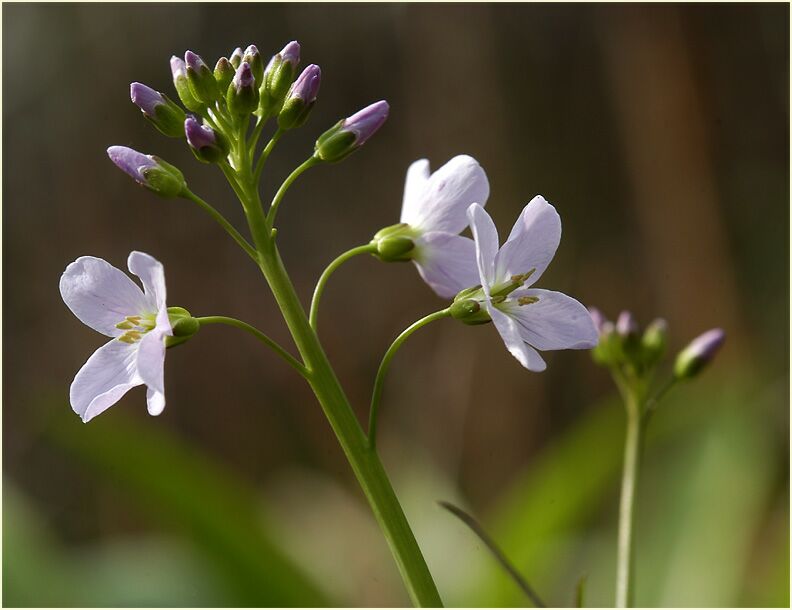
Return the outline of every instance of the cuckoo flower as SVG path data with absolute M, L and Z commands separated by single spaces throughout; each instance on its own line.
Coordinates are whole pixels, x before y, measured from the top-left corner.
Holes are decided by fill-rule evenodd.
M 472 289 L 459 295 L 463 301 L 476 301 L 492 320 L 511 354 L 526 368 L 533 371 L 543 371 L 547 366 L 537 350 L 590 349 L 597 344 L 598 334 L 588 310 L 577 300 L 558 292 L 529 287 L 540 278 L 552 259 L 560 241 L 561 223 L 555 208 L 542 197 L 537 195 L 523 210 L 504 245 L 499 248 L 499 238 L 494 222 L 482 207 L 474 202 L 467 211 L 475 242 L 476 258 L 481 288 Z
M 70 400 L 73 410 L 86 422 L 115 404 L 131 388 L 146 384 L 148 409 L 150 415 L 159 415 L 165 407 L 164 378 L 165 340 L 173 333 L 166 306 L 166 289 L 162 264 L 148 254 L 134 251 L 128 257 L 128 269 L 141 279 L 143 291 L 125 274 L 102 259 L 88 256 L 80 257 L 67 267 L 60 280 L 60 289 L 63 300 L 80 321 L 112 339 L 95 351 L 75 376 L 70 388 Z
M 405 182 L 400 224 L 384 229 L 375 236 L 381 254 L 388 255 L 388 249 L 403 243 L 409 251 L 396 253 L 398 257 L 389 260 L 412 259 L 425 282 L 441 297 L 452 298 L 463 289 L 479 283 L 475 260 L 475 247 L 472 239 L 458 235 L 468 224 L 465 212 L 473 202 L 485 206 L 489 193 L 489 183 L 484 171 L 476 160 L 466 155 L 458 155 L 430 175 L 429 160 L 423 159 L 414 162 L 408 169 Z

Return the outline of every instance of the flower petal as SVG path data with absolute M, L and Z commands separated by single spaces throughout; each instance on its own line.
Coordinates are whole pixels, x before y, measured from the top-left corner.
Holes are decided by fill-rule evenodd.
M 165 307 L 166 299 L 166 290 L 163 265 L 153 257 L 145 253 L 137 251 L 132 251 L 128 258 L 128 266 L 129 270 L 140 278 L 143 284 L 146 296 L 150 304 L 148 309 L 158 311 Z
M 468 208 L 467 213 L 470 223 L 471 230 L 475 241 L 477 264 L 480 278 L 485 294 L 489 295 L 489 289 L 495 281 L 495 262 L 498 251 L 499 241 L 497 230 L 491 218 L 481 205 L 474 203 Z
M 416 226 L 420 217 L 420 209 L 422 202 L 422 194 L 424 191 L 430 175 L 430 167 L 428 159 L 421 159 L 412 163 L 408 169 L 406 174 L 402 207 L 400 222 Z
M 523 274 L 535 269 L 525 285 L 529 286 L 536 282 L 550 263 L 560 242 L 561 232 L 561 223 L 560 218 L 554 207 L 541 196 L 536 196 L 526 205 L 497 257 L 495 274 L 498 281 L 504 281 L 514 275 Z
M 68 265 L 60 280 L 60 292 L 65 303 L 78 319 L 88 326 L 101 333 L 111 337 L 117 336 L 123 332 L 114 326 L 123 321 L 125 317 L 140 314 L 146 303 L 145 296 L 138 286 L 124 273 L 102 259 L 90 256 L 83 256 Z
M 477 270 L 475 245 L 472 239 L 454 234 L 442 232 L 428 232 L 416 240 L 416 247 L 419 253 L 414 261 L 423 280 L 440 296 L 446 298 L 452 298 L 462 290 L 479 284 L 479 275 Z
M 96 350 L 77 373 L 70 387 L 70 402 L 74 411 L 86 422 L 116 403 L 128 390 L 143 383 L 137 373 L 136 358 L 138 346 L 116 340 L 112 340 Z
M 540 350 L 579 349 L 589 349 L 595 347 L 598 341 L 598 333 L 589 312 L 582 304 L 573 298 L 559 292 L 537 289 L 517 289 L 506 302 L 512 304 L 506 313 L 517 321 L 522 339 Z M 518 297 L 538 297 L 537 302 L 519 306 L 517 302 Z
M 470 204 L 475 203 L 484 206 L 489 195 L 489 185 L 485 172 L 474 158 L 466 155 L 458 155 L 437 170 L 421 185 L 422 189 L 418 197 L 411 200 L 408 216 L 411 220 L 402 220 L 420 231 L 439 231 L 457 234 L 464 230 L 468 224 L 465 213 Z M 411 192 L 418 187 L 411 186 Z
M 160 393 L 164 393 L 164 366 L 166 346 L 165 345 L 165 334 L 156 328 L 144 336 L 140 341 L 137 353 L 137 366 L 138 374 L 144 383 L 150 388 Z
M 149 387 L 147 390 L 147 406 L 149 414 L 153 416 L 158 416 L 163 412 L 165 405 L 165 395 Z
M 519 326 L 516 321 L 509 316 L 499 310 L 488 301 L 487 304 L 487 309 L 491 317 L 509 352 L 527 369 L 536 372 L 540 372 L 546 369 L 546 364 L 538 352 L 532 347 L 525 343 L 521 336 Z

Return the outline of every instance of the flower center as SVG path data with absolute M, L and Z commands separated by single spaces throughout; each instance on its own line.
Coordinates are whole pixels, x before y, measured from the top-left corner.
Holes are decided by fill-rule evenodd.
M 140 315 L 128 316 L 122 321 L 116 324 L 116 328 L 126 331 L 117 338 L 121 342 L 132 344 L 137 342 L 148 332 L 156 326 L 156 314 L 144 314 Z
M 490 293 L 493 298 L 493 302 L 496 302 L 494 297 L 502 297 L 504 298 L 512 292 L 523 285 L 525 281 L 531 277 L 536 270 L 534 267 L 525 273 L 512 275 L 509 282 L 499 286 L 495 286 L 492 288 Z

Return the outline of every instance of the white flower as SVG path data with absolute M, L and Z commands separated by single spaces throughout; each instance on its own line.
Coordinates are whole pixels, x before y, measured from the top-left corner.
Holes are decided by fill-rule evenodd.
M 166 289 L 162 264 L 149 255 L 141 252 L 132 252 L 128 258 L 128 269 L 141 279 L 144 292 L 125 274 L 102 259 L 88 256 L 79 258 L 67 267 L 60 280 L 60 291 L 64 301 L 78 319 L 88 326 L 112 339 L 94 352 L 76 375 L 70 387 L 70 400 L 73 410 L 86 422 L 116 403 L 131 388 L 146 384 L 148 410 L 151 415 L 159 415 L 165 407 L 164 380 L 165 338 L 173 334 L 166 306 Z
M 542 196 L 536 196 L 523 210 L 504 245 L 500 249 L 497 230 L 491 218 L 481 206 L 472 204 L 467 211 L 475 242 L 477 264 L 481 287 L 474 299 L 484 306 L 510 352 L 523 366 L 532 371 L 543 371 L 547 366 L 537 350 L 579 349 L 591 349 L 598 343 L 598 334 L 588 310 L 576 300 L 559 292 L 528 288 L 540 277 L 551 261 L 560 242 L 561 222 L 558 213 Z
M 441 297 L 451 298 L 461 290 L 478 282 L 475 266 L 475 247 L 472 240 L 458 235 L 468 224 L 465 212 L 470 204 L 475 203 L 484 206 L 489 195 L 489 185 L 485 172 L 474 158 L 466 155 L 458 155 L 430 175 L 429 161 L 425 159 L 417 160 L 409 167 L 406 177 L 400 222 L 407 224 L 416 244 L 412 258 L 425 282 Z

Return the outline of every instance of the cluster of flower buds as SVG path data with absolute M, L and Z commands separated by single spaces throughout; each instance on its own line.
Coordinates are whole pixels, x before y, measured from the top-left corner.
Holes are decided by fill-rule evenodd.
M 597 363 L 610 368 L 627 366 L 639 377 L 651 372 L 665 354 L 667 346 L 667 325 L 664 319 L 656 319 L 641 333 L 635 318 L 629 311 L 621 311 L 615 324 L 605 318 L 599 310 L 591 308 L 590 313 L 600 336 L 599 344 L 592 350 L 592 357 Z M 712 360 L 725 339 L 725 333 L 720 329 L 713 329 L 697 337 L 677 355 L 674 367 L 674 376 L 678 379 L 685 379 L 694 377 Z
M 272 57 L 265 67 L 257 46 L 251 45 L 244 50 L 236 48 L 228 58 L 220 57 L 213 70 L 195 51 L 187 50 L 183 58 L 173 56 L 170 61 L 173 83 L 179 99 L 187 112 L 165 95 L 144 84 L 136 82 L 130 85 L 130 99 L 157 129 L 168 137 L 184 137 L 196 158 L 204 163 L 220 163 L 228 159 L 239 133 L 248 129 L 250 116 L 257 116 L 259 124 L 274 116 L 281 131 L 298 128 L 306 122 L 316 102 L 321 82 L 321 69 L 313 63 L 298 74 L 301 48 L 298 42 L 292 41 Z M 316 140 L 314 157 L 317 161 L 333 162 L 340 161 L 362 145 L 386 120 L 390 106 L 381 100 L 340 121 Z M 163 173 L 158 169 L 166 166 L 178 171 L 160 160 L 128 149 L 123 153 L 110 154 L 110 158 L 122 169 L 153 191 L 169 197 L 183 191 L 183 177 L 168 170 Z

